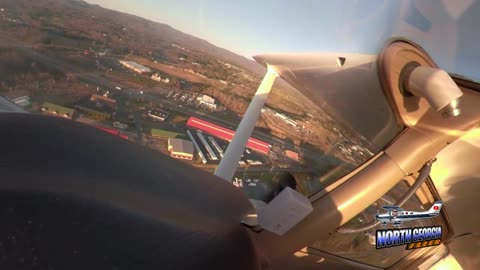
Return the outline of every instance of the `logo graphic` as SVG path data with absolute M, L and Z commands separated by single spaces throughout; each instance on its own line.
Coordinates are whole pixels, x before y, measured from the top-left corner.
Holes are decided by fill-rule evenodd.
M 442 234 L 442 230 L 441 226 L 434 226 L 432 227 L 409 228 L 401 229 L 397 229 L 377 230 L 376 235 L 376 248 L 379 249 L 402 245 L 407 245 L 406 250 L 432 246 L 440 245 Z M 436 201 L 428 211 L 421 212 L 409 211 L 397 206 L 385 206 L 382 208 L 388 211 L 382 214 L 378 213 L 375 217 L 378 222 L 379 220 L 384 227 L 389 223 L 392 223 L 394 228 L 399 228 L 402 224 L 402 222 L 435 217 L 439 215 L 442 205 L 442 201 Z

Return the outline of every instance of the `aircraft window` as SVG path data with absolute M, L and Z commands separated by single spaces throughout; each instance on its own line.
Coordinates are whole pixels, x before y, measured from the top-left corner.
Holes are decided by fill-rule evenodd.
M 282 187 L 281 179 L 285 178 L 287 173 L 296 180 L 296 190 L 307 196 L 311 196 L 353 170 L 374 156 L 404 128 L 399 125 L 381 89 L 369 72 L 374 68 L 374 58 L 354 59 L 360 63 L 351 64 L 344 66 L 344 70 L 333 72 L 321 65 L 317 66 L 307 63 L 308 68 L 297 66 L 281 73 L 282 78 L 277 80 L 258 121 L 253 136 L 264 140 L 271 145 L 268 155 L 244 152 L 245 163 L 240 164 L 238 173 L 234 177 L 235 183 L 243 189 L 251 199 L 260 200 L 268 203 L 275 191 Z M 375 83 L 365 83 L 365 87 L 355 88 L 345 74 L 353 75 L 360 80 L 371 81 Z M 250 154 L 255 154 L 265 162 L 262 166 L 251 164 L 248 160 Z
M 267 52 L 262 49 L 250 52 L 248 58 L 225 51 L 192 36 L 186 39 L 185 34 L 165 25 L 115 12 L 81 1 L 58 1 L 58 5 L 49 5 L 44 1 L 19 1 L 2 2 L 0 13 L 0 28 L 5 46 L 0 49 L 0 79 L 0 93 L 31 112 L 69 119 L 87 124 L 121 138 L 139 143 L 191 165 L 213 173 L 223 156 L 231 138 L 267 70 L 251 59 L 252 55 Z M 249 197 L 266 203 L 285 186 L 294 187 L 307 196 L 313 195 L 373 157 L 402 130 L 382 91 L 377 77 L 375 53 L 370 51 L 363 54 L 345 54 L 316 58 L 284 66 L 263 109 L 252 137 L 254 141 L 244 152 L 232 182 L 243 189 Z
M 384 226 L 380 224 L 373 228 L 363 232 L 347 234 L 335 233 L 325 240 L 315 242 L 309 247 L 316 249 L 338 256 L 355 261 L 382 268 L 386 268 L 392 266 L 413 251 L 406 250 L 405 245 L 381 249 L 376 249 L 375 237 L 376 231 L 388 228 L 392 228 L 391 225 Z M 381 214 L 386 211 L 381 208 L 387 205 L 393 205 L 402 195 L 406 193 L 409 187 L 406 181 L 402 181 L 393 188 L 373 204 L 348 222 L 345 226 L 353 227 L 363 225 L 374 221 L 378 210 Z M 447 235 L 447 227 L 441 215 L 439 217 L 410 221 L 406 221 L 402 224 L 402 228 L 413 227 L 438 226 L 442 225 L 442 235 Z M 402 206 L 405 210 L 420 211 L 427 211 L 431 205 L 422 205 L 416 195 L 412 197 Z

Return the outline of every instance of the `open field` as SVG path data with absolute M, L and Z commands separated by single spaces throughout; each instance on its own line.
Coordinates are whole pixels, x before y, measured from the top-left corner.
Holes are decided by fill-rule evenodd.
M 146 59 L 142 57 L 136 56 L 129 57 L 134 61 L 146 66 L 159 70 L 168 74 L 172 76 L 180 78 L 193 83 L 198 83 L 208 85 L 214 85 L 215 81 L 207 78 L 202 78 L 201 76 L 185 71 L 181 68 L 171 66 L 160 63 L 155 63 Z

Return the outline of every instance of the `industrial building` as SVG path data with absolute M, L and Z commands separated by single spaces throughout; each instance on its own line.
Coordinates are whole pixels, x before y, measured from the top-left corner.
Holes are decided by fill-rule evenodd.
M 285 153 L 287 157 L 293 160 L 298 161 L 299 161 L 299 154 L 296 152 L 290 150 L 286 150 Z
M 151 78 L 153 80 L 160 82 L 162 80 L 161 76 L 157 73 L 156 73 L 152 75 Z
M 208 136 L 208 139 L 217 151 L 219 154 L 221 159 L 222 157 L 223 159 L 224 154 L 223 150 L 217 142 L 212 136 Z
M 106 128 L 106 127 L 99 126 L 95 126 L 95 128 L 99 129 L 105 132 L 113 135 L 118 136 L 124 139 L 127 139 L 127 141 L 129 137 L 126 135 L 121 133 L 119 130 Z
M 106 96 L 96 95 L 98 94 L 93 94 L 90 99 L 93 102 L 102 103 L 100 104 L 105 105 L 115 108 L 117 101 L 114 99 L 110 98 Z
M 197 132 L 197 135 L 201 142 L 204 146 L 207 151 L 208 154 L 211 160 L 216 161 L 218 160 L 218 158 L 211 147 L 210 146 L 206 140 L 201 132 Z
M 225 140 L 230 142 L 235 134 L 235 131 L 231 130 L 209 122 L 200 119 L 195 117 L 190 117 L 187 122 L 187 126 L 206 132 L 217 137 Z M 257 139 L 250 137 L 247 143 L 247 147 L 257 152 L 264 154 L 268 154 L 270 150 L 270 144 Z
M 126 130 L 124 129 L 128 129 L 128 125 L 120 122 L 119 121 L 115 121 L 114 123 L 113 121 L 113 127 L 122 129 Z
M 193 144 L 193 145 L 199 156 L 203 164 L 206 164 L 207 162 L 207 160 L 201 149 L 195 139 L 192 134 L 189 130 L 187 130 L 187 134 Z
M 73 109 L 68 108 L 51 103 L 47 102 L 44 102 L 41 108 L 42 111 L 52 115 L 54 115 L 65 118 L 70 119 L 73 117 L 74 111 Z
M 147 114 L 149 117 L 150 118 L 155 121 L 164 121 L 169 115 L 169 113 L 156 109 L 152 109 L 154 110 L 150 110 Z
M 207 107 L 215 110 L 217 107 L 217 105 L 215 103 L 215 99 L 207 95 L 203 95 L 203 96 L 197 98 L 198 101 L 200 105 L 203 105 L 207 106 Z
M 149 73 L 153 71 L 149 68 L 139 64 L 133 61 L 126 61 L 120 60 L 119 62 L 124 66 L 140 74 Z
M 194 148 L 193 143 L 189 141 L 180 139 L 173 138 L 169 138 L 168 141 L 168 150 L 170 153 L 171 157 L 179 159 L 192 160 L 193 160 Z
M 76 105 L 75 108 L 80 112 L 85 114 L 94 119 L 99 120 L 105 120 L 112 119 L 112 110 L 109 108 L 103 108 L 100 106 L 96 106 L 91 104 L 85 103 L 81 105 Z

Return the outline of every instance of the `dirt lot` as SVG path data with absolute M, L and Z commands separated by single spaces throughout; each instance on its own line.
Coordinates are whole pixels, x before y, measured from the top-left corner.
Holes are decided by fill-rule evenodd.
M 142 57 L 135 56 L 130 59 L 143 65 L 148 66 L 166 73 L 176 77 L 181 78 L 190 82 L 195 83 L 199 83 L 207 85 L 214 85 L 216 81 L 206 78 L 202 78 L 201 76 L 187 72 L 180 68 L 172 67 L 168 65 L 157 63 L 152 62 Z

